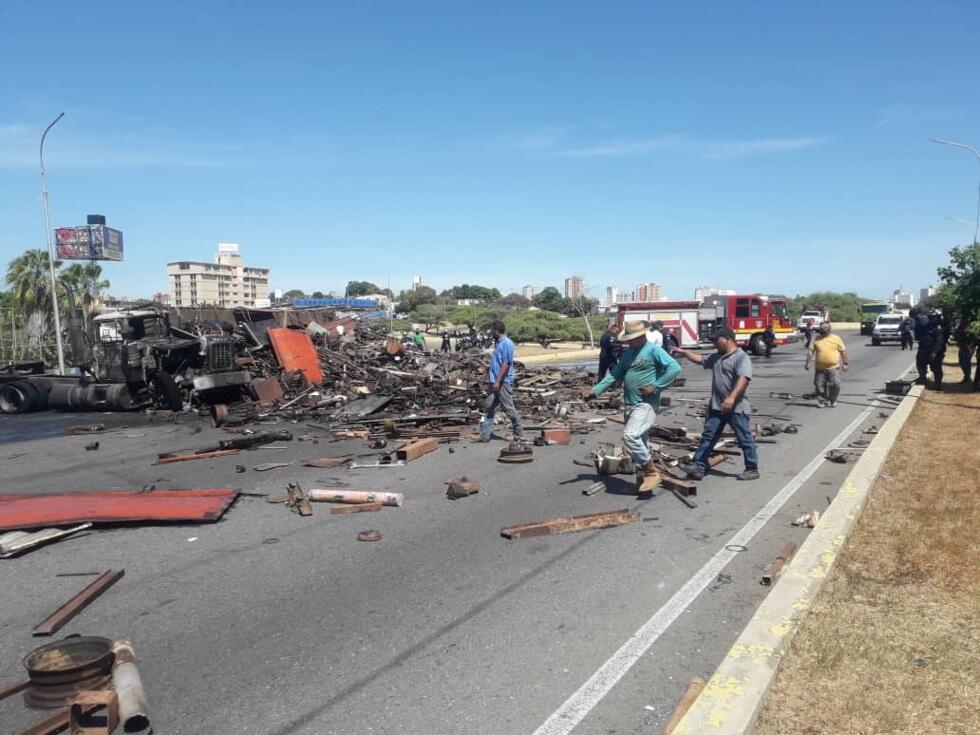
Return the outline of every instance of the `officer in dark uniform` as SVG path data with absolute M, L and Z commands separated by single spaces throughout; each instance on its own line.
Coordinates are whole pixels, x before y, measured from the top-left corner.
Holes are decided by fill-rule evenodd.
M 766 326 L 766 328 L 763 334 L 763 339 L 765 346 L 765 356 L 767 359 L 771 358 L 772 350 L 776 340 L 774 331 L 771 324 Z
M 915 327 L 915 339 L 918 344 L 918 348 L 916 356 L 916 365 L 919 375 L 917 384 L 927 385 L 927 368 L 932 370 L 934 379 L 934 389 L 942 391 L 943 364 L 948 338 L 948 334 L 938 313 L 933 312 L 927 313 L 923 312 L 918 315 Z
M 619 332 L 619 328 L 615 322 L 609 325 L 600 339 L 600 352 L 597 382 L 602 380 L 605 376 L 609 369 L 618 363 L 622 353 L 622 345 L 617 338 Z
M 441 352 L 451 352 L 451 345 L 448 331 L 443 331 L 442 334 Z
M 907 349 L 911 350 L 913 346 L 913 326 L 910 318 L 905 318 L 900 325 L 901 346 L 903 351 Z

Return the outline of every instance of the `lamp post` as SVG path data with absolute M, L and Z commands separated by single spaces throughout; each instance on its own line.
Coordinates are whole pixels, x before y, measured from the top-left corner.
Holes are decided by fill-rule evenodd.
M 946 145 L 963 149 L 972 152 L 976 157 L 980 162 L 980 151 L 971 146 L 956 142 L 942 139 L 929 139 L 934 143 Z M 977 219 L 975 223 L 974 244 L 978 244 L 978 236 L 980 236 L 980 185 L 978 185 Z
M 49 259 L 49 268 L 51 283 L 51 295 L 55 326 L 57 351 L 59 367 L 59 374 L 64 375 L 65 371 L 64 351 L 61 333 L 61 326 L 57 290 L 57 283 L 54 262 L 55 261 L 49 215 L 48 202 L 48 193 L 46 187 L 43 153 L 45 138 L 52 127 L 61 120 L 65 113 L 62 112 L 49 124 L 42 135 L 39 148 L 40 168 L 40 181 Z

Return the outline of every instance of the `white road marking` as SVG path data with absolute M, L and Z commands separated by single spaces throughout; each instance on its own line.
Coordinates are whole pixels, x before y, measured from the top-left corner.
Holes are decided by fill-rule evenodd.
M 687 582 L 645 623 L 573 694 L 535 731 L 534 735 L 566 735 L 574 729 L 672 624 L 695 600 L 739 552 L 726 550 L 731 547 L 747 546 L 751 540 L 793 495 L 825 462 L 824 455 L 832 449 L 836 448 L 852 433 L 880 406 L 874 401 L 865 409 L 821 450 L 811 461 L 764 506 Z M 914 365 L 910 365 L 900 376 L 907 374 Z

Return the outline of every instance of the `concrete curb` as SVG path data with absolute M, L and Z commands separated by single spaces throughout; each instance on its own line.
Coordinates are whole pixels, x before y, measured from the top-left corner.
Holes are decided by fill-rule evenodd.
M 916 403 L 915 399 L 902 401 L 881 428 L 852 470 L 837 495 L 717 669 L 704 689 L 674 731 L 674 735 L 739 735 L 751 732 L 782 657 L 787 651 L 794 635 L 833 567 L 837 554 L 847 540 L 894 442 Z M 923 386 L 913 386 L 907 398 L 916 399 L 922 392 Z

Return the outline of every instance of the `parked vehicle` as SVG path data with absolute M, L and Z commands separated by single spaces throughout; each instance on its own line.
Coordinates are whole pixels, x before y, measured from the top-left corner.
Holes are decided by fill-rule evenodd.
M 892 309 L 892 304 L 888 302 L 872 302 L 861 305 L 860 330 L 860 334 L 865 335 L 871 335 L 878 315 L 889 313 Z
M 808 323 L 814 328 L 822 322 L 831 320 L 831 313 L 829 307 L 822 305 L 808 305 L 803 307 L 801 315 L 796 324 L 797 331 L 802 332 L 806 329 Z
M 616 323 L 621 329 L 626 322 L 646 321 L 651 322 L 659 320 L 663 322 L 665 331 L 672 332 L 683 348 L 695 347 L 699 342 L 699 301 L 668 301 L 666 302 L 639 302 L 618 304 Z
M 901 342 L 901 337 L 900 328 L 905 318 L 901 313 L 887 313 L 878 316 L 872 329 L 872 345 L 879 346 L 884 342 Z
M 782 296 L 771 296 L 760 294 L 739 294 L 726 296 L 712 296 L 705 300 L 699 311 L 699 334 L 701 341 L 710 342 L 719 328 L 728 327 L 736 333 L 736 340 L 739 345 L 758 356 L 765 355 L 764 331 L 771 325 L 775 336 L 775 346 L 799 341 L 800 337 L 788 315 L 787 299 Z

